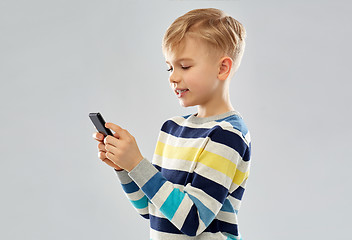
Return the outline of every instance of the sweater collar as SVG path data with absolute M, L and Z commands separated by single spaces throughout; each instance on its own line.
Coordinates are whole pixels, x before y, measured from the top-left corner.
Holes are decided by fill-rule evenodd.
M 240 114 L 236 111 L 235 110 L 231 111 L 221 114 L 208 117 L 200 118 L 196 116 L 198 114 L 196 113 L 189 116 L 188 121 L 193 122 L 191 123 L 201 124 L 209 122 L 214 121 L 220 120 L 228 117 L 232 115 L 237 115 L 241 117 L 242 118 Z

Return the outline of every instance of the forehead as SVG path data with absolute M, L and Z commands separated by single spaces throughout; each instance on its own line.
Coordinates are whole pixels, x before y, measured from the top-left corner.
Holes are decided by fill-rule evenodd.
M 204 59 L 209 58 L 209 53 L 211 52 L 209 48 L 203 41 L 198 38 L 186 36 L 178 45 L 166 53 L 165 54 L 166 63 L 177 63 L 183 61 L 197 61 Z

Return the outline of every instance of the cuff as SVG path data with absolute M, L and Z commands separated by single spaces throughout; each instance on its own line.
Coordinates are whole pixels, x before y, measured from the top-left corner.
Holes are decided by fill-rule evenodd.
M 119 171 L 115 169 L 115 171 L 122 185 L 123 184 L 127 184 L 131 182 L 132 181 L 128 174 L 129 173 L 125 170 L 123 170 Z
M 128 173 L 129 177 L 141 188 L 156 174 L 159 172 L 145 157 L 139 164 Z

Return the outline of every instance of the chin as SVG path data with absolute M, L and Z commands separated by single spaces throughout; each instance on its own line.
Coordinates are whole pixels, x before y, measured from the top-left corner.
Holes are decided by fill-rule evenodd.
M 185 107 L 189 107 L 196 106 L 196 104 L 186 103 L 188 102 L 179 101 L 181 106 L 187 108 Z

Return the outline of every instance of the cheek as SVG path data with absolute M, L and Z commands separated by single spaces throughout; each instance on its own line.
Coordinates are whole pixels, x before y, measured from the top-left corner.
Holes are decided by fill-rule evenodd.
M 193 90 L 200 90 L 204 88 L 204 80 L 205 74 L 199 71 L 192 71 L 194 72 L 189 72 L 185 77 L 185 81 L 189 87 L 189 88 L 193 88 Z
M 191 82 L 190 87 L 191 87 L 195 88 L 193 90 L 197 91 L 199 93 L 203 93 L 207 94 L 214 86 L 214 82 L 212 80 L 209 75 L 203 73 L 199 73 L 196 77 L 195 75 L 194 78 L 190 79 Z

